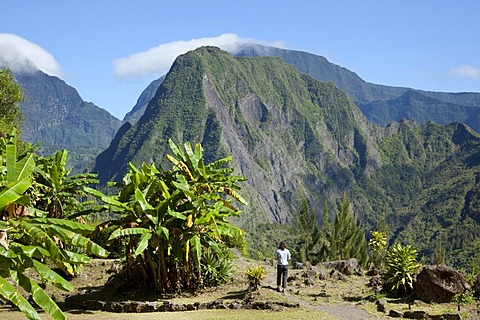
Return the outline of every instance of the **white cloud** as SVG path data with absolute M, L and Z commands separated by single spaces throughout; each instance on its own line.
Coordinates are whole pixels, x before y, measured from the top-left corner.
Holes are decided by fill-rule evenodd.
M 457 76 L 459 76 L 465 78 L 471 78 L 480 79 L 480 69 L 475 67 L 469 66 L 462 66 L 458 67 L 454 67 L 450 69 L 450 74 Z
M 35 70 L 40 70 L 50 75 L 61 77 L 63 73 L 62 72 L 59 64 L 53 56 L 41 47 L 14 34 L 4 33 L 0 33 L 0 67 L 6 66 L 15 71 L 20 71 L 27 72 Z
M 142 77 L 152 75 L 161 75 L 166 73 L 171 66 L 174 60 L 180 55 L 196 48 L 207 45 L 215 46 L 234 54 L 238 49 L 239 45 L 248 43 L 279 47 L 284 47 L 284 44 L 280 42 L 269 42 L 240 37 L 235 34 L 229 33 L 215 37 L 194 39 L 187 41 L 176 41 L 160 45 L 145 51 L 133 54 L 125 58 L 116 59 L 114 62 L 114 73 L 118 78 L 137 77 Z

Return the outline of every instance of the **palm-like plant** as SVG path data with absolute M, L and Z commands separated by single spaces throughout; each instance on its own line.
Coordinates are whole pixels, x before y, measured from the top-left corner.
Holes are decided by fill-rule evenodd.
M 412 291 L 413 287 L 414 278 L 418 271 L 419 265 L 417 261 L 417 250 L 413 247 L 409 245 L 403 246 L 398 243 L 393 245 L 392 245 L 386 255 L 386 265 L 387 271 L 383 277 L 383 289 L 387 292 L 405 297 Z
M 105 202 L 105 209 L 121 214 L 119 220 L 105 222 L 101 227 L 114 224 L 119 227 L 110 235 L 110 240 L 122 238 L 129 239 L 126 253 L 127 271 L 132 269 L 135 265 L 140 265 L 147 282 L 153 285 L 157 292 L 178 292 L 183 289 L 202 285 L 201 262 L 203 248 L 210 248 L 223 258 L 220 248 L 222 236 L 230 236 L 243 232 L 228 222 L 227 217 L 241 213 L 232 204 L 232 198 L 245 205 L 245 201 L 235 190 L 240 188 L 236 183 L 246 178 L 231 175 L 233 169 L 223 166 L 233 159 L 228 157 L 206 165 L 203 161 L 203 148 L 198 143 L 193 151 L 189 143 L 185 143 L 184 150 L 179 149 L 171 140 L 170 145 L 174 155 L 168 155 L 167 159 L 173 164 L 173 170 L 161 172 L 153 165 L 148 166 L 143 164 L 141 170 L 129 163 L 130 170 L 119 185 L 120 191 L 117 196 L 106 196 L 90 188 L 91 193 Z
M 231 276 L 233 272 L 233 267 L 232 262 L 228 259 L 219 255 L 211 249 L 207 248 L 202 255 L 201 261 L 202 273 L 203 279 L 205 284 L 211 286 L 215 286 L 226 282 Z
M 25 193 L 33 183 L 33 173 L 35 169 L 34 155 L 27 147 L 27 151 L 17 155 L 16 136 L 12 134 L 0 140 L 0 295 L 14 303 L 29 319 L 40 319 L 37 312 L 18 290 L 19 286 L 29 293 L 37 304 L 55 319 L 65 319 L 65 316 L 55 303 L 39 285 L 25 274 L 26 269 L 34 269 L 41 279 L 65 290 L 72 290 L 73 286 L 41 261 L 48 259 L 54 261 L 62 261 L 72 264 L 80 264 L 88 262 L 89 258 L 85 255 L 74 253 L 63 248 L 59 243 L 65 243 L 101 257 L 106 257 L 109 253 L 89 239 L 84 235 L 91 232 L 93 228 L 76 222 L 59 219 L 47 218 L 46 212 L 30 207 L 29 197 Z M 11 279 L 17 286 L 12 285 L 7 279 Z

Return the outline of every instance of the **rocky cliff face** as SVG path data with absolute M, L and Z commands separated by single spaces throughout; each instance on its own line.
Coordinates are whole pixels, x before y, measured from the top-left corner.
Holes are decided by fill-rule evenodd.
M 291 221 L 293 212 L 297 210 L 302 193 L 306 195 L 315 211 L 320 214 L 326 202 L 332 209 L 344 192 L 352 198 L 359 221 L 368 229 L 374 228 L 380 215 L 385 215 L 393 232 L 393 238 L 420 240 L 423 249 L 431 251 L 438 237 L 433 231 L 443 228 L 446 239 L 452 238 L 457 227 L 463 223 L 465 228 L 480 235 L 479 221 L 480 209 L 473 200 L 466 202 L 459 199 L 474 199 L 480 187 L 480 137 L 466 126 L 458 123 L 443 126 L 429 122 L 423 125 L 410 121 L 393 123 L 385 128 L 369 122 L 347 94 L 332 83 L 322 83 L 300 72 L 280 59 L 271 57 L 237 58 L 214 47 L 203 47 L 179 57 L 136 125 L 123 126 L 108 149 L 97 157 L 96 169 L 102 181 L 122 179 L 128 161 L 139 165 L 144 162 L 168 166 L 164 159 L 170 137 L 177 145 L 187 141 L 203 144 L 207 163 L 230 153 L 234 157 L 236 172 L 249 178 L 241 192 L 249 203 L 238 223 L 247 228 L 270 221 L 283 223 Z M 472 237 L 456 233 L 461 238 Z
M 70 165 L 80 171 L 92 165 L 95 156 L 109 145 L 115 133 L 121 125 L 121 121 L 114 117 L 105 110 L 98 107 L 92 103 L 83 101 L 76 90 L 57 77 L 50 76 L 40 71 L 35 72 L 14 74 L 23 89 L 25 98 L 20 107 L 24 115 L 23 139 L 32 143 L 41 143 L 40 149 L 43 154 L 50 155 L 59 149 L 66 148 L 70 153 Z
M 127 162 L 155 161 L 163 163 L 162 159 L 167 151 L 166 142 L 169 137 L 178 142 L 186 141 L 202 142 L 207 156 L 212 160 L 226 154 L 234 154 L 239 173 L 249 177 L 249 182 L 245 189 L 261 221 L 272 220 L 285 223 L 290 218 L 293 200 L 301 190 L 315 194 L 316 203 L 320 204 L 328 194 L 337 194 L 355 182 L 348 168 L 357 164 L 361 170 L 370 170 L 377 165 L 378 159 L 371 156 L 379 153 L 373 147 L 367 129 L 371 126 L 345 93 L 331 84 L 324 84 L 300 73 L 279 59 L 271 58 L 252 59 L 248 58 L 236 59 L 227 53 L 214 48 L 203 48 L 178 59 L 139 122 L 112 143 L 118 148 L 111 148 L 97 158 L 97 169 L 102 177 L 114 176 L 118 179 L 125 170 Z M 331 176 L 326 182 L 321 177 L 325 170 L 330 172 L 325 175 L 340 175 L 345 172 L 343 184 L 339 187 Z M 104 163 L 110 163 L 111 174 L 104 174 L 101 169 Z M 313 191 L 313 185 L 321 187 Z

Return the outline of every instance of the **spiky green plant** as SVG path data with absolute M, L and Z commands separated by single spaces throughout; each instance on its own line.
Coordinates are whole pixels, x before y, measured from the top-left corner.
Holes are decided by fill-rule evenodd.
M 202 254 L 201 265 L 203 279 L 205 284 L 209 286 L 215 286 L 228 281 L 233 273 L 233 266 L 231 261 L 228 257 L 219 255 L 211 249 L 209 248 Z
M 403 246 L 398 243 L 391 246 L 386 256 L 386 265 L 387 271 L 383 277 L 383 288 L 386 292 L 404 297 L 411 293 L 413 286 L 414 278 L 418 272 L 419 264 L 417 261 L 417 249 L 409 245 Z
M 266 270 L 261 266 L 252 266 L 247 269 L 245 273 L 249 283 L 249 288 L 252 290 L 258 290 L 260 286 L 261 283 L 266 276 Z

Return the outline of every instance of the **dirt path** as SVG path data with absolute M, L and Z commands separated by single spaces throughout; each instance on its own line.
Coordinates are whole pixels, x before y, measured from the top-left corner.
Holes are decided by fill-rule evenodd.
M 302 307 L 324 312 L 339 319 L 357 320 L 376 319 L 389 319 L 386 317 L 381 317 L 370 314 L 366 311 L 359 307 L 355 306 L 353 302 L 340 302 L 320 304 L 314 304 L 309 301 L 303 299 L 299 296 L 291 292 L 286 291 L 285 295 L 288 300 L 295 303 L 299 303 Z M 274 291 L 276 287 L 276 267 L 267 267 L 269 272 L 267 273 L 266 282 L 272 284 L 270 287 Z M 293 274 L 299 270 L 290 270 L 289 274 Z
M 298 303 L 303 307 L 309 308 L 317 311 L 321 311 L 336 317 L 340 319 L 357 320 L 378 319 L 389 319 L 386 317 L 380 317 L 372 315 L 360 308 L 355 306 L 351 303 L 341 303 L 331 304 L 315 305 L 294 295 L 287 293 L 289 300 L 293 302 Z

